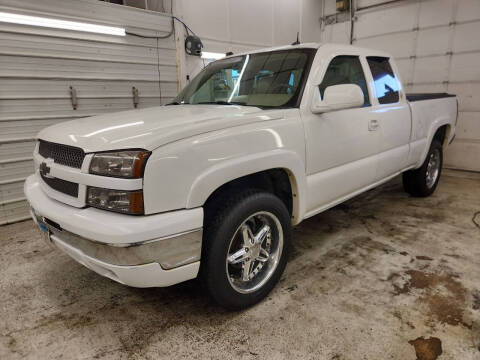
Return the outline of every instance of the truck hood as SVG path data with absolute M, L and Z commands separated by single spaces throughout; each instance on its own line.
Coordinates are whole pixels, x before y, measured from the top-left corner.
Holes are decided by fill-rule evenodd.
M 44 129 L 38 134 L 38 138 L 43 140 L 82 148 L 86 153 L 110 150 L 131 149 L 136 148 L 150 150 L 174 141 L 208 132 L 255 122 L 273 120 L 283 117 L 283 110 L 262 110 L 256 107 L 229 105 L 174 105 L 134 110 L 95 116 L 64 122 Z

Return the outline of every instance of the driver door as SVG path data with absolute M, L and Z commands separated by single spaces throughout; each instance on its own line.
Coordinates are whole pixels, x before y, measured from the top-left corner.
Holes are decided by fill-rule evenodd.
M 371 104 L 371 96 L 365 75 L 365 60 L 358 56 L 337 56 L 331 60 L 320 84 L 318 84 L 319 92 L 315 89 L 314 93 L 323 97 L 326 88 L 333 85 L 346 84 L 356 84 L 362 89 L 364 96 L 364 103 L 362 107 L 332 111 L 316 114 L 309 109 L 303 109 L 301 114 L 304 122 L 306 141 L 306 157 L 307 181 L 308 187 L 306 216 L 312 215 L 328 207 L 340 202 L 350 195 L 374 182 L 377 168 L 377 156 L 380 144 L 380 134 L 375 123 L 375 117 Z

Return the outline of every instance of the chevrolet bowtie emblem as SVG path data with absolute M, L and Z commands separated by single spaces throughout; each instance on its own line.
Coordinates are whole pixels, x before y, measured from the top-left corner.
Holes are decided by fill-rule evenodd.
M 50 174 L 49 176 L 50 171 L 50 167 L 44 162 L 43 161 L 40 165 L 39 170 L 42 176 L 45 177 L 49 178 L 53 178 Z

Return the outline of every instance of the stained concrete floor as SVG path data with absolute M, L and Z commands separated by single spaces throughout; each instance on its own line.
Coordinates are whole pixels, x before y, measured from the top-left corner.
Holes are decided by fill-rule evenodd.
M 480 359 L 480 230 L 473 221 L 480 223 L 480 214 L 473 220 L 474 214 L 480 210 L 480 175 L 450 171 L 444 173 L 436 193 L 431 198 L 417 199 L 405 195 L 398 179 L 304 222 L 293 231 L 294 249 L 287 269 L 278 286 L 265 301 L 246 311 L 230 313 L 212 304 L 194 281 L 163 289 L 136 289 L 123 286 L 95 274 L 56 250 L 46 247 L 31 221 L 0 227 L 0 359 L 88 359 L 174 359 L 178 358 L 201 359 L 209 358 L 220 359 L 421 359 Z

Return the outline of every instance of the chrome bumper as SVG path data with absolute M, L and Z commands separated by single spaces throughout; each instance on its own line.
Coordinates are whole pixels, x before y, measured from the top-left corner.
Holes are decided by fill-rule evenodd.
M 45 239 L 53 246 L 58 242 L 69 245 L 87 256 L 112 265 L 129 266 L 157 263 L 164 269 L 168 270 L 199 261 L 201 253 L 202 233 L 202 229 L 198 229 L 161 238 L 134 243 L 118 244 L 104 243 L 84 238 L 61 228 L 59 225 L 48 219 L 38 215 L 32 209 L 32 217 L 37 221 L 47 226 L 49 232 L 45 234 Z

